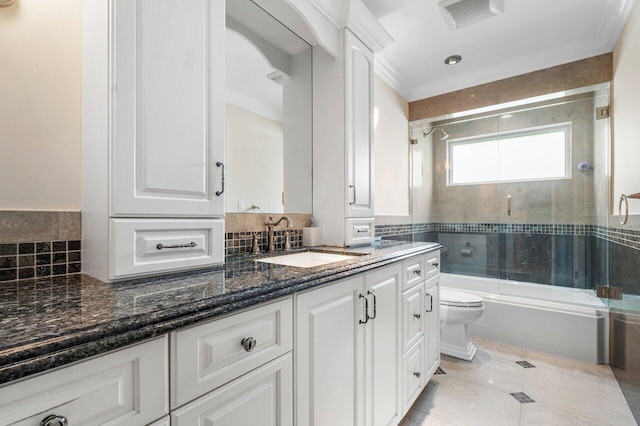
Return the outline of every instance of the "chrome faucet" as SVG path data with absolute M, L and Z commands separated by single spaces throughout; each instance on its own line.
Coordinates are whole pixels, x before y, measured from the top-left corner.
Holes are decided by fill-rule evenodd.
M 293 222 L 288 216 L 284 215 L 274 224 L 272 216 L 268 218 L 270 219 L 265 223 L 268 228 L 268 252 L 275 252 L 274 232 L 274 228 L 278 226 L 283 220 L 287 220 L 287 227 L 293 227 Z M 288 231 L 285 234 L 285 250 L 290 250 L 291 248 Z

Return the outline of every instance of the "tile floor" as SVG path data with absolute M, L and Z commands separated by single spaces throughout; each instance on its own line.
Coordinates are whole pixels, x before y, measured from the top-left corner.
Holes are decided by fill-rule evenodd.
M 550 425 L 566 426 L 575 425 L 605 425 L 620 426 L 637 424 L 610 368 L 604 365 L 595 365 L 566 359 L 481 339 L 473 339 L 479 351 L 471 363 L 444 356 L 440 367 L 447 374 L 435 375 L 402 422 L 400 426 L 429 425 L 447 426 Z M 525 368 L 516 361 L 527 361 L 536 368 Z

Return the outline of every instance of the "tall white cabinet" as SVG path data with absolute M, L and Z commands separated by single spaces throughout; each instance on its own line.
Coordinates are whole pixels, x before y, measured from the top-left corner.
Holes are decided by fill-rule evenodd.
M 314 173 L 313 179 L 314 215 L 319 226 L 323 228 L 323 243 L 331 245 L 361 245 L 373 242 L 374 236 L 373 151 L 373 110 L 374 56 L 371 50 L 347 29 L 343 29 L 344 41 L 340 55 L 336 58 L 321 49 L 314 49 L 314 123 L 331 123 L 331 125 L 314 125 L 313 167 Z
M 199 267 L 223 262 L 224 226 L 224 79 L 225 19 L 224 2 L 209 0 L 189 0 L 178 2 L 171 0 L 84 0 L 83 7 L 83 259 L 84 272 L 106 281 L 179 269 Z

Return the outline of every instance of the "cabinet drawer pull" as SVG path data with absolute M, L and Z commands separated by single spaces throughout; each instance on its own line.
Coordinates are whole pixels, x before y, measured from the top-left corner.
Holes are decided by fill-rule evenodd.
M 353 188 L 353 201 L 348 204 L 352 205 L 355 205 L 356 203 L 356 189 L 355 185 L 349 185 L 349 188 Z
M 68 426 L 68 422 L 66 418 L 66 417 L 53 414 L 46 417 L 41 421 L 40 425 L 43 426 Z
M 421 314 L 414 314 L 413 316 L 417 319 L 420 319 L 421 318 Z
M 367 297 L 361 294 L 359 294 L 359 298 L 361 299 L 364 298 L 365 300 L 365 320 L 359 320 L 359 324 L 366 324 L 370 318 L 368 314 L 369 310 L 369 301 Z
M 433 310 L 433 296 L 431 294 L 427 294 L 425 295 L 429 297 L 429 309 L 425 311 L 428 312 L 432 312 Z
M 373 305 L 374 303 L 373 310 L 373 317 L 369 317 L 368 319 L 375 319 L 377 316 L 377 299 L 375 293 L 371 291 L 368 291 L 367 294 L 373 296 Z M 368 312 L 367 310 L 367 314 L 368 316 Z
M 414 372 L 413 374 L 416 378 L 420 378 L 421 374 L 420 372 Z
M 225 167 L 223 163 L 221 162 L 217 162 L 216 165 L 218 167 L 222 167 L 222 180 L 221 178 L 222 187 L 220 191 L 216 191 L 216 196 L 219 196 L 223 194 L 225 190 Z
M 242 339 L 241 343 L 245 351 L 248 352 L 252 351 L 257 345 L 257 343 L 256 339 L 252 337 L 250 337 Z
M 421 275 L 421 270 L 419 269 L 415 269 L 414 268 L 413 273 L 417 275 Z
M 437 268 L 439 266 L 439 262 L 434 262 L 433 261 L 432 266 Z
M 197 246 L 196 242 L 191 242 L 187 244 L 163 245 L 164 244 L 157 244 L 156 248 L 159 250 L 167 249 L 188 248 L 192 248 Z

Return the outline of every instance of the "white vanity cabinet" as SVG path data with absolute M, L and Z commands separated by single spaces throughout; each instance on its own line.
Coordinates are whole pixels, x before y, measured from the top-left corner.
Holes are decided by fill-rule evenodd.
M 400 320 L 403 269 L 399 263 L 372 272 L 298 295 L 296 299 L 296 387 L 296 425 L 384 425 L 397 424 L 404 414 L 401 399 L 400 364 L 402 360 Z
M 217 0 L 192 0 L 177 2 L 173 0 L 84 0 L 83 5 L 83 262 L 84 272 L 106 282 L 141 275 L 205 266 L 223 262 L 224 226 L 224 134 L 225 100 L 224 95 L 225 3 Z
M 373 148 L 373 108 L 374 56 L 371 50 L 347 29 L 343 29 L 343 49 L 337 59 L 320 49 L 314 49 L 314 91 L 313 95 L 314 109 L 314 123 L 330 123 L 330 125 L 314 125 L 313 163 L 314 213 L 318 225 L 323 228 L 323 243 L 330 245 L 346 245 L 350 246 L 370 244 L 374 239 Z M 345 100 L 339 103 L 335 100 Z
M 404 280 L 402 299 L 402 346 L 401 352 L 403 357 L 402 368 L 402 399 L 405 410 L 410 407 L 431 378 L 440 364 L 440 338 L 439 273 L 440 251 L 434 251 L 422 256 L 413 257 L 403 262 Z
M 0 409 L 2 425 L 40 426 L 45 418 L 58 419 L 65 418 L 69 425 L 145 425 L 155 421 L 168 413 L 168 361 L 167 336 L 98 357 L 55 371 L 31 378 L 0 388 Z

